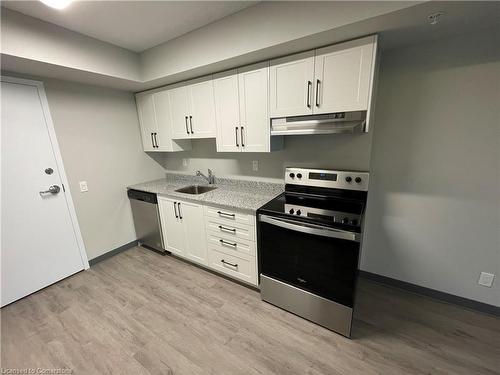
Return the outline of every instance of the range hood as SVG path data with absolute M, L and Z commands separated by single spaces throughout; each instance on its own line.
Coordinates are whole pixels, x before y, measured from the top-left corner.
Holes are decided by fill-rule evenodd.
M 271 135 L 292 135 L 325 134 L 352 133 L 359 133 L 366 132 L 366 111 L 353 111 L 351 112 L 343 112 L 315 115 L 310 115 L 275 118 L 271 119 Z

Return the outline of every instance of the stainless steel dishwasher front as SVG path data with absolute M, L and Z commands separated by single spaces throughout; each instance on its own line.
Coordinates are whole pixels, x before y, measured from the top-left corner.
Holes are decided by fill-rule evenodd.
M 130 200 L 135 229 L 139 245 L 164 253 L 166 251 L 164 248 L 157 199 L 156 194 L 132 189 L 129 189 L 127 193 Z

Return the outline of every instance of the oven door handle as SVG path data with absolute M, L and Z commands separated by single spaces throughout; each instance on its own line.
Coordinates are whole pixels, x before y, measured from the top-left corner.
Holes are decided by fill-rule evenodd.
M 360 242 L 360 234 L 352 232 L 309 224 L 302 223 L 300 224 L 288 220 L 278 219 L 265 215 L 259 215 L 259 220 L 266 223 L 283 228 L 299 232 L 315 235 L 346 240 Z

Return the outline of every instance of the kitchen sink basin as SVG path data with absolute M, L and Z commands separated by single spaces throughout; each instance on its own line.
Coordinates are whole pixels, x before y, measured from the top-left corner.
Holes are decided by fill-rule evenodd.
M 175 190 L 177 192 L 189 194 L 196 195 L 202 194 L 213 190 L 217 188 L 218 187 L 210 186 L 191 185 Z

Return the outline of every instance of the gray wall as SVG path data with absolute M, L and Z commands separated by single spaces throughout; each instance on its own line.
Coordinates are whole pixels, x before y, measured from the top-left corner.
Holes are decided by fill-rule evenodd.
M 44 80 L 48 101 L 71 190 L 79 223 L 89 260 L 136 239 L 129 203 L 126 194 L 126 185 L 154 179 L 164 176 L 163 168 L 142 151 L 138 121 L 133 94 L 54 80 Z M 78 183 L 81 179 L 88 182 L 89 192 L 80 193 Z
M 498 306 L 500 305 L 500 182 L 500 97 L 499 93 L 500 65 L 498 31 L 487 30 L 483 33 L 452 38 L 387 52 L 382 58 L 374 136 L 371 159 L 371 179 L 362 268 L 371 272 Z M 480 287 L 477 283 L 481 270 L 496 274 L 494 288 Z
M 285 137 L 285 145 L 284 149 L 270 153 L 216 153 L 215 140 L 206 139 L 193 141 L 193 150 L 185 152 L 174 153 L 166 155 L 163 164 L 166 170 L 187 173 L 191 173 L 198 169 L 205 170 L 210 167 L 217 176 L 235 176 L 239 178 L 260 178 L 283 179 L 285 166 L 296 166 L 326 168 L 335 168 L 361 170 L 368 170 L 369 166 L 371 138 L 372 133 L 367 134 L 310 136 L 291 136 Z M 253 160 L 259 161 L 259 171 L 255 172 L 251 169 Z M 188 166 L 183 166 L 182 161 L 183 157 L 188 160 Z

